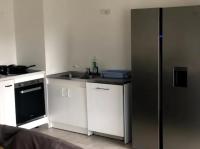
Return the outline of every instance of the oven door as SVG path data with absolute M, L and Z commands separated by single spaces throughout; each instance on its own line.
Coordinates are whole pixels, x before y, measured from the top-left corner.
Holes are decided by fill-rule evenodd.
M 32 121 L 41 117 L 45 115 L 45 109 L 44 86 L 43 82 L 39 82 L 41 83 L 34 84 L 28 83 L 30 85 L 25 86 L 21 85 L 22 87 L 15 88 L 15 92 L 16 110 L 16 118 L 17 124 L 18 126 L 25 123 Z M 18 86 L 20 86 L 19 84 Z

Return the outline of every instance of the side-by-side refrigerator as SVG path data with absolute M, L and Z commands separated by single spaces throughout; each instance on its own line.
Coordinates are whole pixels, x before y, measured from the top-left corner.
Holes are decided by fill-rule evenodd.
M 133 147 L 137 149 L 200 149 L 200 6 L 191 6 L 189 7 L 157 8 L 153 9 L 135 9 L 131 11 L 132 15 L 131 28 L 132 26 L 132 64 L 133 86 L 132 121 Z

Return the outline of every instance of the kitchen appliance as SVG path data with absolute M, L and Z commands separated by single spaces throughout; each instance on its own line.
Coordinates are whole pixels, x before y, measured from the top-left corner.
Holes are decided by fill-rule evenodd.
M 199 59 L 200 55 L 200 6 L 191 6 L 189 7 L 157 8 L 149 9 L 138 9 L 132 10 L 132 41 L 132 53 L 133 99 L 132 110 L 133 108 L 132 121 L 133 146 L 137 149 L 199 149 L 200 145 L 200 72 L 200 63 Z
M 44 83 L 43 79 L 39 79 L 35 80 L 30 80 L 32 81 L 23 82 L 15 84 L 15 96 L 16 114 L 16 121 L 18 126 L 23 124 L 40 118 L 45 116 L 45 107 L 44 88 Z

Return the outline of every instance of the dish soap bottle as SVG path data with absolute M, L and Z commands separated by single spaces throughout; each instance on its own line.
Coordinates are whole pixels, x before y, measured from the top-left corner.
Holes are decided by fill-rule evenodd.
M 96 60 L 96 57 L 94 57 L 92 63 L 92 70 L 94 75 L 98 75 L 98 68 Z

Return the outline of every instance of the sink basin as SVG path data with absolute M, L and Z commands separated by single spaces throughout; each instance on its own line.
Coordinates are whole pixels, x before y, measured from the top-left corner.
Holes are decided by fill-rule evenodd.
M 86 75 L 88 74 L 81 72 L 72 71 L 68 72 L 59 76 L 59 78 L 68 79 L 89 79 L 89 75 Z

